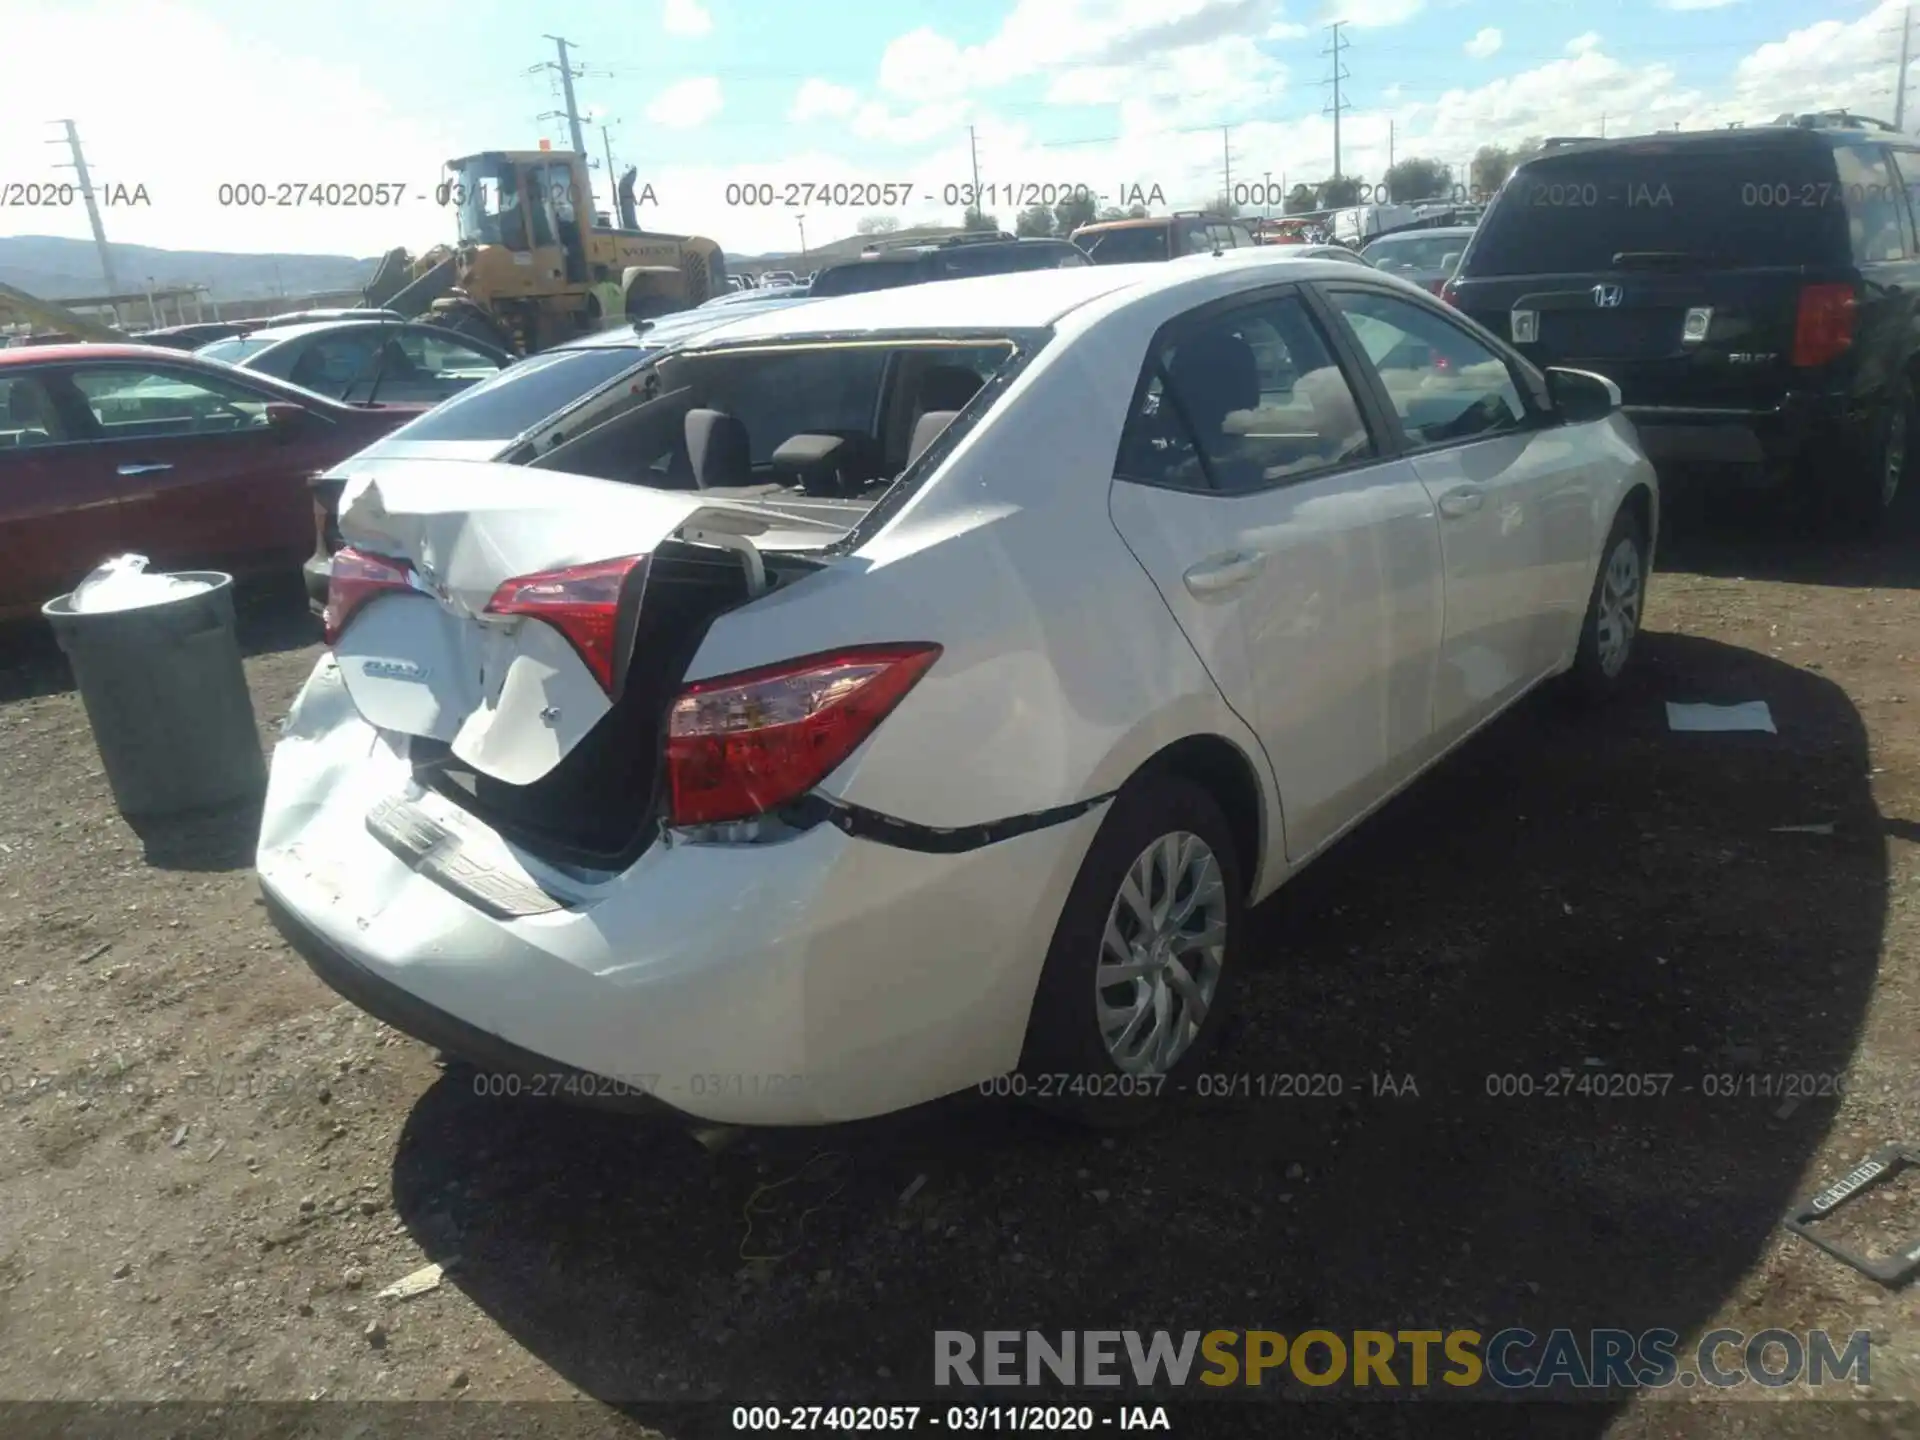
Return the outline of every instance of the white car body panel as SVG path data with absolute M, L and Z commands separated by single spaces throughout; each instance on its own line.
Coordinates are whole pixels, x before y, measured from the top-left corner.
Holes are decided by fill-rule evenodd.
M 1257 793 L 1261 842 L 1245 868 L 1257 899 L 1572 654 L 1604 531 L 1629 485 L 1653 481 L 1623 418 L 1397 459 L 1239 497 L 1196 496 L 1114 480 L 1114 460 L 1147 346 L 1162 323 L 1209 301 L 1272 282 L 1348 278 L 1354 267 L 1251 252 L 937 283 L 746 318 L 695 346 L 824 334 L 1054 329 L 986 416 L 932 460 L 903 504 L 853 551 L 713 619 L 684 674 L 695 681 L 864 642 L 937 642 L 935 665 L 815 794 L 939 835 L 1060 812 L 1038 828 L 948 850 L 864 839 L 826 822 L 757 839 L 663 831 L 618 870 L 546 860 L 412 777 L 407 734 L 439 739 L 495 778 L 543 776 L 606 712 L 607 701 L 581 660 L 540 621 L 474 620 L 502 580 L 728 529 L 772 550 L 816 550 L 834 536 L 763 505 L 498 465 L 381 465 L 352 481 L 341 507 L 348 542 L 421 561 L 440 594 L 374 599 L 308 681 L 275 754 L 257 861 L 262 887 L 331 952 L 420 1002 L 533 1055 L 639 1087 L 698 1118 L 739 1123 L 810 1123 L 875 1115 L 986 1081 L 1017 1063 L 1043 958 L 1109 797 L 1165 746 L 1198 738 L 1238 754 Z M 472 865 L 552 897 L 550 911 L 493 919 L 369 835 L 369 810 L 398 796 L 445 829 Z M 1257 547 L 1268 562 L 1227 601 L 1200 602 L 1181 581 L 1196 561 Z M 1469 478 L 1495 494 L 1450 541 L 1434 497 Z

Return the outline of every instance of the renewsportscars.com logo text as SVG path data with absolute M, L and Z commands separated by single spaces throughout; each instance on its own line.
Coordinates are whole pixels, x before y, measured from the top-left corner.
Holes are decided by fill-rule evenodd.
M 1037 1331 L 935 1332 L 934 1378 L 936 1386 L 990 1387 L 1257 1386 L 1291 1380 L 1304 1385 L 1378 1388 L 1619 1389 L 1810 1385 L 1871 1383 L 1871 1339 L 1868 1331 L 1854 1331 L 1838 1346 L 1826 1330 L 1709 1331 L 1685 1353 L 1678 1333 L 1670 1330 L 1555 1329 L 1543 1334 L 1511 1327 L 1487 1336 L 1475 1330 L 1305 1331 L 1292 1335 L 1265 1330 L 1041 1332 Z

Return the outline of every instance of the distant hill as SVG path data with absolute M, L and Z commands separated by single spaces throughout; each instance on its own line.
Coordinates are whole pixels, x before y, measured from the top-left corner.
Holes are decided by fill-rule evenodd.
M 142 291 L 150 281 L 157 288 L 207 284 L 215 301 L 234 301 L 302 296 L 360 289 L 371 276 L 379 260 L 312 254 L 247 254 L 171 250 L 111 242 L 109 248 L 120 289 L 125 293 Z M 44 299 L 60 300 L 101 294 L 106 288 L 92 241 L 43 236 L 0 236 L 0 280 Z

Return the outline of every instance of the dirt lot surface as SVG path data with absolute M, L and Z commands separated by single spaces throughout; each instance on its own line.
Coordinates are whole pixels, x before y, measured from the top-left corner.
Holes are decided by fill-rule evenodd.
M 710 1147 L 675 1126 L 476 1094 L 472 1078 L 336 1000 L 280 943 L 256 899 L 248 818 L 136 834 L 115 814 L 79 701 L 47 647 L 12 636 L 0 701 L 0 1398 L 251 1403 L 153 1412 L 162 1434 L 237 1415 L 240 1433 L 336 1433 L 410 1415 L 393 1433 L 693 1434 L 651 1401 L 925 1402 L 935 1328 L 1626 1328 L 1871 1331 L 1871 1386 L 1672 1390 L 1601 1406 L 1554 1405 L 1515 1429 L 1567 1435 L 1905 1434 L 1920 1426 L 1920 1295 L 1883 1288 L 1779 1228 L 1785 1210 L 1887 1142 L 1920 1139 L 1920 548 L 1910 527 L 1892 543 L 1836 549 L 1760 528 L 1676 546 L 1657 580 L 1632 693 L 1598 716 L 1529 701 L 1254 914 L 1259 972 L 1214 1068 L 1253 1077 L 1243 1098 L 1183 1108 L 1147 1131 L 1104 1138 L 974 1094 L 876 1123 L 811 1132 L 735 1133 Z M 1358 1411 L 1428 1434 L 1444 1408 L 1461 1434 L 1491 1434 L 1499 1405 L 1290 1406 L 1282 1416 L 1221 1400 L 1174 1434 L 1341 1431 Z M 264 743 L 317 655 L 311 621 L 270 596 L 242 624 Z M 1830 1222 L 1880 1250 L 1920 1236 L 1920 1188 L 1891 1189 Z M 1779 734 L 1672 734 L 1662 702 L 1766 700 Z M 1560 1074 L 1671 1077 L 1654 1095 L 1548 1094 Z M 0 1429 L 108 1433 L 65 1412 L 15 1409 Z M 457 1402 L 416 1411 L 268 1407 L 314 1399 Z M 409 1301 L 375 1292 L 437 1261 L 445 1282 Z M 1283 1096 L 1279 1075 L 1339 1076 L 1339 1094 Z M 517 1411 L 484 1402 L 594 1401 Z

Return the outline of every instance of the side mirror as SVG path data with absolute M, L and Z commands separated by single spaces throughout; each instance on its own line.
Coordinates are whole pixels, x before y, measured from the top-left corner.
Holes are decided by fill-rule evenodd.
M 268 427 L 282 440 L 290 440 L 306 422 L 309 412 L 304 406 L 291 402 L 271 401 L 265 405 L 265 416 Z
M 1545 371 L 1549 398 L 1556 414 L 1568 423 L 1583 423 L 1604 418 L 1619 408 L 1622 402 L 1621 392 L 1615 383 L 1606 377 L 1593 372 L 1563 368 L 1550 368 Z

